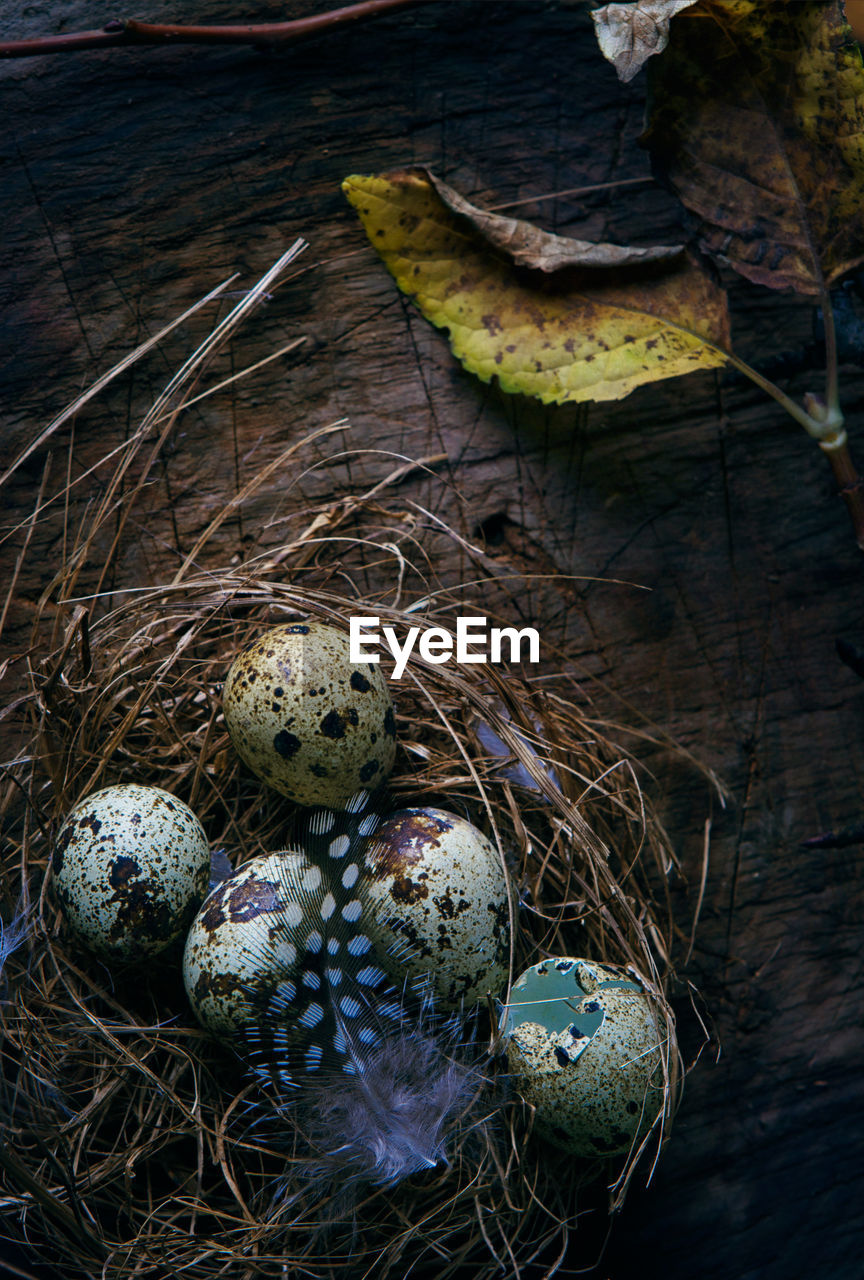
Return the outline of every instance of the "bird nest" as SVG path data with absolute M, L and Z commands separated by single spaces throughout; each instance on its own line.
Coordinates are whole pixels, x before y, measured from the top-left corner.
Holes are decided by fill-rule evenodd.
M 651 1169 L 675 1108 L 681 1080 L 674 1019 L 668 1000 L 673 922 L 663 891 L 674 859 L 619 732 L 597 717 L 561 651 L 539 666 L 435 665 L 414 654 L 393 689 L 399 749 L 390 787 L 394 804 L 430 803 L 465 814 L 498 845 L 518 906 L 510 977 L 549 955 L 580 956 L 627 967 L 645 986 L 662 1030 L 665 1106 L 651 1133 L 618 1160 L 579 1162 L 541 1142 L 494 1049 L 496 1010 L 481 1011 L 477 1052 L 487 1038 L 488 1122 L 460 1135 L 446 1164 L 388 1189 L 369 1188 L 349 1223 L 320 1229 L 314 1205 L 299 1217 L 274 1210 L 274 1188 L 291 1179 L 291 1143 L 275 1146 L 256 1120 L 259 1090 L 233 1053 L 199 1028 L 186 1001 L 177 948 L 140 967 L 111 965 L 78 949 L 66 931 L 51 890 L 51 842 L 71 804 L 101 786 L 127 781 L 161 786 L 187 803 L 200 818 L 212 846 L 227 850 L 234 865 L 283 845 L 294 816 L 289 803 L 253 777 L 232 751 L 221 710 L 221 686 L 238 647 L 269 624 L 314 617 L 346 630 L 349 615 L 372 614 L 402 633 L 408 625 L 456 628 L 457 616 L 476 613 L 513 626 L 527 585 L 408 501 L 388 503 L 385 488 L 308 510 L 289 540 L 224 568 L 198 569 L 210 535 L 272 471 L 219 511 L 173 580 L 110 594 L 100 584 L 118 542 L 114 523 L 107 553 L 100 550 L 112 505 L 103 501 L 40 603 L 27 660 L 27 691 L 6 709 L 24 734 L 1 797 L 8 831 L 2 882 L 20 890 L 21 945 L 7 924 L 5 943 L 0 1166 L 6 1232 L 67 1275 L 302 1276 L 491 1276 L 562 1256 L 575 1229 L 579 1187 L 598 1180 L 610 1189 L 608 1208 L 619 1206 L 637 1163 Z M 439 571 L 457 551 L 463 565 L 458 583 Z M 159 418 L 149 415 L 136 447 L 146 448 Z M 95 563 L 96 591 L 81 590 Z M 398 584 L 387 594 L 369 582 Z

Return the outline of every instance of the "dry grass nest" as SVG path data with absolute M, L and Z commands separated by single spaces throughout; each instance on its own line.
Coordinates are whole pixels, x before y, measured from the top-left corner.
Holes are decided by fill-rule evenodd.
M 292 807 L 243 768 L 231 747 L 221 710 L 221 686 L 237 648 L 269 624 L 313 617 L 346 629 L 349 614 L 372 613 L 401 630 L 409 624 L 454 627 L 456 615 L 477 612 L 512 626 L 521 583 L 472 554 L 473 585 L 444 585 L 424 547 L 422 515 L 406 501 L 388 505 L 379 491 L 309 512 L 289 543 L 223 570 L 198 571 L 191 556 L 171 582 L 65 605 L 80 590 L 82 567 L 94 561 L 110 507 L 100 507 L 41 600 L 26 663 L 28 686 L 7 710 L 23 729 L 23 744 L 7 771 L 1 800 L 8 834 L 3 864 L 7 920 L 18 890 L 30 923 L 25 942 L 5 960 L 2 1029 L 3 1130 L 0 1151 L 5 1230 L 70 1276 L 389 1276 L 513 1275 L 564 1256 L 575 1227 L 577 1183 L 600 1176 L 611 1189 L 610 1209 L 620 1204 L 637 1162 L 650 1171 L 676 1104 L 682 1075 L 668 991 L 674 923 L 662 890 L 674 857 L 639 783 L 639 769 L 554 655 L 543 668 L 431 665 L 414 656 L 393 690 L 399 747 L 391 791 L 395 802 L 428 802 L 460 812 L 489 834 L 505 860 L 520 907 L 514 942 L 513 975 L 550 954 L 582 956 L 629 967 L 649 991 L 664 1038 L 665 1112 L 639 1148 L 616 1161 L 582 1165 L 532 1137 L 530 1110 L 510 1095 L 487 1130 L 467 1132 L 454 1145 L 449 1166 L 365 1197 L 350 1231 L 321 1234 L 272 1212 L 272 1187 L 290 1171 L 290 1155 L 274 1151 L 250 1122 L 257 1088 L 234 1055 L 200 1030 L 186 1001 L 176 949 L 141 968 L 109 966 L 78 949 L 66 933 L 51 891 L 52 838 L 72 803 L 100 786 L 131 781 L 162 786 L 192 806 L 213 845 L 227 850 L 234 865 L 283 845 Z M 372 562 L 399 589 L 388 598 L 368 588 Z M 433 536 L 467 554 L 464 537 L 438 523 Z M 490 1097 L 501 1100 L 501 1062 L 489 1054 Z M 478 1036 L 493 1032 L 488 1014 Z

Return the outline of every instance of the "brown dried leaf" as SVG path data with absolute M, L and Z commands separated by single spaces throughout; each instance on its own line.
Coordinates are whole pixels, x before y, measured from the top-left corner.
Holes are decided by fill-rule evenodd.
M 548 233 L 528 222 L 487 212 L 471 204 L 452 188 L 427 170 L 423 170 L 424 175 L 447 208 L 467 221 L 490 245 L 505 254 L 513 264 L 550 273 L 569 267 L 623 267 L 657 261 L 667 261 L 682 253 L 683 245 L 640 247 L 588 242 Z
M 596 35 L 603 55 L 613 64 L 620 80 L 626 83 L 635 77 L 648 58 L 663 51 L 668 44 L 670 19 L 678 13 L 694 4 L 697 0 L 636 0 L 632 3 L 616 3 L 608 4 L 592 12 Z
M 756 283 L 815 295 L 864 260 L 864 70 L 860 51 L 844 19 L 839 0 L 788 3 L 784 0 L 701 0 L 673 23 L 668 50 L 650 68 L 651 105 L 645 143 L 651 149 L 655 172 L 668 183 L 697 218 L 701 247 Z

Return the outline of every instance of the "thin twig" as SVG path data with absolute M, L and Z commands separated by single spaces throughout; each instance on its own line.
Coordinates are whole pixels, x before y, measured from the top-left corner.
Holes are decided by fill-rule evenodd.
M 609 191 L 617 188 L 648 184 L 655 181 L 653 175 L 645 174 L 644 176 L 559 190 L 543 195 L 537 195 L 514 201 L 510 201 L 494 205 L 485 206 L 489 212 L 497 212 L 531 204 L 538 204 L 553 199 L 568 197 L 576 197 L 592 193 Z
M 362 0 L 356 4 L 288 22 L 221 26 L 202 26 L 146 23 L 131 19 L 113 20 L 100 29 L 0 43 L 0 58 L 24 57 L 104 48 L 177 44 L 242 44 L 265 45 L 288 43 L 315 36 L 350 23 L 368 19 L 416 4 L 420 0 Z

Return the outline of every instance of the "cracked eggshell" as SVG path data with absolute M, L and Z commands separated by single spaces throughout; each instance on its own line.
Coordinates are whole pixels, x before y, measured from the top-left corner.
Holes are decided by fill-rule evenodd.
M 200 1024 L 218 1035 L 231 1035 L 254 1016 L 254 1000 L 275 990 L 281 977 L 297 958 L 298 944 L 290 924 L 285 924 L 286 903 L 279 874 L 279 864 L 289 858 L 304 867 L 309 865 L 301 853 L 279 852 L 255 857 L 211 891 L 190 927 L 184 951 L 183 976 L 188 997 Z M 302 918 L 301 912 L 295 921 L 298 926 Z
M 351 663 L 348 635 L 321 622 L 274 626 L 244 648 L 235 659 L 226 678 L 223 703 L 225 719 L 233 745 L 246 765 L 268 785 L 301 805 L 325 805 L 341 809 L 358 790 L 377 787 L 391 774 L 396 748 L 395 720 L 388 687 L 377 665 Z
M 509 963 L 509 916 L 507 879 L 498 853 L 486 836 L 464 818 L 431 807 L 400 810 L 387 818 L 367 847 L 364 892 L 368 902 L 369 929 L 382 955 L 389 953 L 389 967 L 394 979 L 428 976 L 439 1008 L 471 1007 L 488 992 L 497 995 L 506 982 Z
M 60 829 L 52 854 L 54 891 L 64 916 L 73 933 L 94 952 L 120 958 L 141 958 L 158 953 L 183 934 L 207 890 L 210 870 L 210 853 L 207 838 L 195 814 L 184 803 L 159 787 L 119 783 L 87 796 L 73 807 Z
M 501 1031 L 505 1035 L 508 1062 L 517 1088 L 526 1102 L 535 1107 L 535 1127 L 553 1144 L 579 1156 L 606 1156 L 626 1153 L 649 1129 L 664 1106 L 664 1078 L 660 1035 L 652 1006 L 642 987 L 622 968 L 562 956 L 531 967 L 512 986 L 510 1003 L 502 1012 Z

